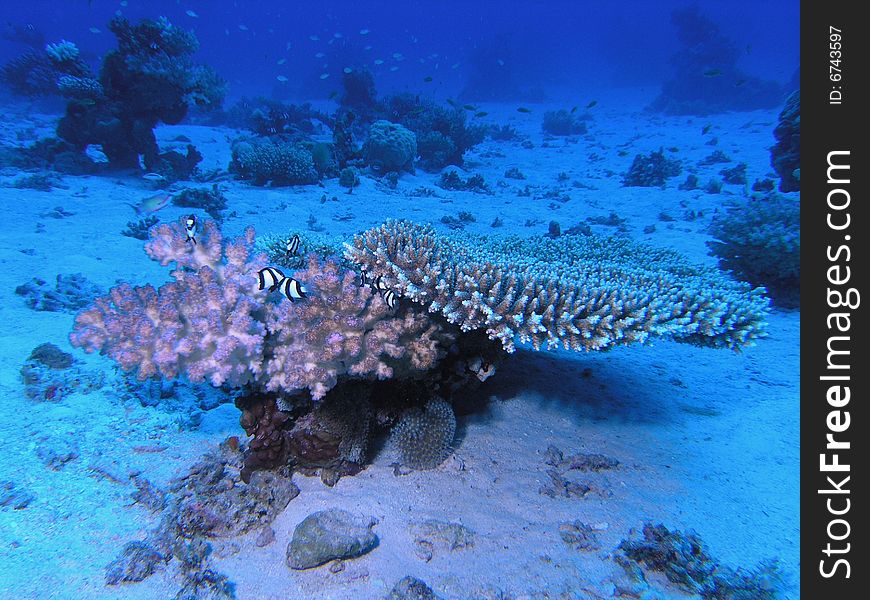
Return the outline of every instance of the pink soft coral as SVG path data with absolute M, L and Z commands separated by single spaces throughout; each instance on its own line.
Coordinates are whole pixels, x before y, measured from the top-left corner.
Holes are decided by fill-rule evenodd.
M 311 290 L 305 302 L 294 303 L 284 302 L 268 309 L 267 327 L 275 336 L 271 358 L 268 362 L 266 388 L 271 391 L 288 391 L 308 388 L 316 401 L 334 386 L 341 375 L 370 376 L 385 379 L 398 375 L 395 369 L 400 369 L 404 375 L 413 370 L 424 371 L 434 366 L 440 357 L 439 345 L 441 330 L 425 315 L 408 312 L 396 317 L 381 297 L 366 286 L 358 286 L 354 271 L 344 271 L 333 261 L 321 262 L 316 255 L 310 255 L 307 269 L 293 274 Z
M 213 222 L 206 222 L 197 245 L 184 241 L 186 237 L 180 224 L 162 225 L 152 228 L 146 250 L 150 256 L 164 265 L 175 262 L 177 267 L 172 273 L 175 280 L 155 290 L 153 286 L 135 287 L 123 284 L 111 290 L 109 296 L 98 299 L 94 306 L 78 315 L 69 341 L 89 352 L 98 351 L 107 354 L 126 370 L 137 369 L 138 378 L 143 379 L 159 374 L 172 379 L 183 372 L 193 381 L 208 380 L 214 385 L 228 384 L 238 386 L 254 381 L 261 372 L 266 331 L 263 323 L 265 294 L 255 292 L 256 272 L 265 265 L 265 256 L 250 256 L 255 234 L 252 228 L 247 229 L 242 237 L 224 245 L 221 234 Z
M 176 264 L 172 274 L 175 280 L 155 290 L 153 286 L 135 287 L 123 283 L 77 316 L 70 343 L 89 352 L 100 351 L 118 362 L 124 370 L 136 369 L 139 379 L 160 375 L 171 378 L 185 373 L 191 380 L 238 386 L 252 384 L 269 391 L 293 393 L 308 389 L 315 400 L 322 398 L 343 375 L 380 378 L 403 377 L 432 368 L 453 338 L 425 314 L 390 309 L 379 295 L 357 284 L 355 272 L 343 270 L 335 261 L 322 261 L 311 254 L 307 268 L 292 275 L 310 289 L 306 300 L 293 303 L 278 294 L 257 290 L 257 271 L 267 265 L 265 255 L 251 255 L 255 232 L 249 227 L 241 237 L 226 244 L 214 222 L 207 221 L 195 245 L 188 242 L 180 223 L 153 227 L 146 252 L 163 265 Z

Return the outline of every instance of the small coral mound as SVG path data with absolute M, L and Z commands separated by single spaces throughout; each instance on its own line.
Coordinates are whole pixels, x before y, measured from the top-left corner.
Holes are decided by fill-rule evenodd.
M 545 133 L 556 136 L 566 136 L 583 134 L 587 133 L 587 126 L 583 121 L 577 118 L 570 112 L 564 109 L 556 111 L 546 111 L 543 116 L 542 129 Z
M 398 171 L 404 170 L 413 171 L 413 161 L 417 154 L 417 139 L 414 133 L 401 125 L 382 120 L 378 120 L 371 125 L 368 138 L 363 147 L 363 151 L 366 163 L 381 172 Z
M 491 339 L 498 339 L 509 353 L 514 350 L 516 337 L 537 349 L 562 346 L 575 350 L 603 350 L 618 344 L 643 343 L 656 336 L 699 345 L 737 349 L 750 344 L 763 334 L 768 303 L 761 291 L 731 279 L 715 269 L 692 265 L 675 252 L 643 246 L 624 240 L 591 236 L 561 236 L 557 238 L 481 238 L 459 234 L 437 235 L 433 228 L 404 221 L 391 221 L 356 236 L 352 245 L 346 245 L 346 256 L 406 298 L 442 315 L 465 331 L 483 329 Z
M 799 306 L 800 277 L 800 201 L 776 194 L 765 197 L 744 199 L 726 213 L 715 216 L 708 231 L 716 240 L 707 243 L 712 254 L 717 257 L 722 268 L 734 272 L 736 276 L 758 286 L 765 286 L 778 306 L 791 308 Z
M 660 187 L 665 185 L 667 179 L 678 176 L 683 171 L 679 160 L 666 158 L 662 148 L 657 152 L 652 152 L 648 155 L 636 154 L 631 166 L 625 176 L 623 182 L 623 186 L 648 187 Z
M 747 571 L 741 569 L 734 571 L 723 566 L 709 555 L 706 545 L 697 535 L 676 530 L 671 531 L 662 524 L 655 525 L 648 523 L 643 526 L 643 540 L 623 540 L 618 548 L 628 559 L 650 570 L 664 573 L 668 580 L 688 592 L 710 600 L 720 599 L 771 600 L 777 597 L 776 589 L 779 584 L 779 572 L 775 563 L 763 564 L 757 570 Z
M 413 469 L 426 470 L 434 468 L 441 464 L 450 454 L 456 428 L 456 420 L 452 406 L 445 401 L 436 399 L 427 403 L 424 408 L 414 407 L 407 409 L 393 429 L 392 438 L 400 453 L 403 464 Z
M 779 121 L 773 132 L 777 142 L 771 149 L 771 164 L 780 177 L 779 191 L 784 192 L 800 191 L 800 89 L 790 95 L 779 117 Z
M 269 183 L 276 186 L 313 184 L 319 180 L 313 156 L 310 150 L 299 144 L 286 141 L 280 138 L 270 138 L 236 142 L 232 148 L 232 160 L 228 168 L 242 179 L 249 180 L 255 185 L 265 185 Z

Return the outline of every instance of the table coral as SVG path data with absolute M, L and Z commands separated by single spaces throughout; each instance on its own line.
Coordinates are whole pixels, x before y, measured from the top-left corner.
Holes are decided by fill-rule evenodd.
M 768 303 L 761 290 L 735 281 L 719 271 L 690 264 L 675 252 L 638 245 L 625 240 L 584 236 L 526 239 L 511 237 L 486 239 L 456 234 L 449 237 L 436 234 L 433 228 L 404 221 L 390 221 L 359 235 L 347 247 L 345 255 L 402 296 L 444 316 L 465 331 L 484 329 L 491 339 L 499 339 L 506 351 L 513 352 L 516 338 L 538 349 L 562 346 L 575 350 L 603 350 L 618 344 L 643 343 L 656 336 L 699 345 L 740 349 L 763 334 Z

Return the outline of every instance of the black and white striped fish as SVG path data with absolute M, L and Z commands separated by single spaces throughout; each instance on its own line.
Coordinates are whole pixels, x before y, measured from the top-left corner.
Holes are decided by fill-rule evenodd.
M 286 298 L 292 302 L 305 298 L 307 291 L 305 287 L 297 280 L 291 277 L 287 277 L 281 281 L 278 289 Z
M 297 255 L 300 245 L 300 239 L 298 235 L 294 235 L 292 238 L 287 241 L 286 246 L 286 256 L 291 257 Z
M 368 285 L 370 286 L 372 284 L 372 280 L 368 277 L 367 271 L 363 270 L 362 270 L 360 274 L 360 282 L 359 287 L 364 287 Z
M 261 290 L 267 289 L 271 292 L 278 288 L 286 278 L 284 274 L 280 270 L 273 267 L 267 267 L 258 271 L 258 289 Z
M 397 295 L 391 290 L 387 289 L 383 294 L 383 298 L 385 302 L 390 309 L 394 309 L 396 307 L 398 299 Z
M 192 242 L 196 246 L 196 242 L 195 238 L 197 226 L 197 221 L 195 215 L 191 214 L 185 220 L 186 242 Z
M 379 275 L 372 283 L 372 290 L 382 294 L 390 289 L 384 281 L 383 282 L 383 277 Z

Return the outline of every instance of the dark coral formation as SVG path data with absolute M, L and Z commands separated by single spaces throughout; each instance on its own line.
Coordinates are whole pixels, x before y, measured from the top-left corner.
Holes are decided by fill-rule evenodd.
M 623 181 L 623 186 L 650 187 L 660 187 L 665 185 L 667 179 L 678 176 L 682 171 L 681 163 L 675 159 L 670 159 L 665 156 L 662 148 L 657 152 L 652 152 L 647 155 L 640 154 L 636 155 L 628 171 L 625 175 Z
M 320 180 L 312 152 L 301 143 L 289 141 L 279 136 L 274 137 L 238 141 L 232 145 L 232 160 L 228 169 L 244 180 L 249 180 L 255 185 L 263 185 L 270 184 L 275 186 L 312 184 Z
M 466 124 L 466 112 L 460 107 L 443 108 L 431 100 L 410 94 L 399 94 L 387 98 L 382 109 L 386 119 L 404 126 L 416 135 L 419 166 L 427 171 L 436 172 L 448 165 L 462 165 L 464 153 L 484 139 L 485 127 Z
M 50 44 L 41 49 L 30 48 L 23 54 L 13 59 L 0 68 L 0 80 L 8 86 L 15 93 L 31 97 L 48 95 L 73 93 L 87 87 L 86 83 L 90 77 L 90 70 L 85 62 L 80 58 L 78 49 L 74 43 L 63 40 L 55 44 Z
M 568 110 L 562 109 L 556 111 L 546 111 L 543 116 L 542 129 L 547 134 L 558 136 L 566 136 L 583 134 L 587 133 L 587 127 L 585 123 Z
M 453 191 L 469 191 L 477 193 L 490 193 L 490 190 L 481 174 L 475 174 L 463 179 L 456 170 L 449 170 L 442 173 L 437 183 L 437 185 L 443 189 Z
M 671 16 L 681 47 L 672 59 L 676 72 L 675 77 L 663 84 L 661 93 L 651 104 L 650 109 L 668 114 L 684 115 L 689 114 L 702 115 L 733 111 L 743 111 L 775 107 L 781 100 L 783 92 L 779 84 L 742 73 L 737 65 L 740 52 L 733 42 L 724 36 L 717 25 L 701 13 L 696 4 L 675 9 Z
M 121 17 L 115 17 L 108 26 L 117 39 L 118 48 L 104 57 L 99 77 L 81 77 L 75 81 L 66 80 L 65 94 L 69 99 L 65 115 L 58 124 L 58 135 L 82 152 L 89 145 L 100 145 L 113 168 L 138 168 L 141 155 L 146 169 L 176 179 L 189 176 L 201 156 L 190 146 L 185 156 L 176 152 L 160 153 L 153 131 L 158 123 L 177 124 L 185 117 L 191 104 L 210 107 L 219 105 L 224 95 L 224 84 L 210 67 L 195 64 L 191 57 L 199 45 L 193 34 L 172 25 L 165 19 L 143 20 L 136 26 Z
M 81 273 L 69 275 L 58 274 L 53 288 L 48 282 L 40 278 L 33 278 L 30 282 L 17 286 L 15 290 L 16 294 L 24 297 L 27 306 L 37 311 L 68 312 L 79 310 L 90 304 L 97 297 L 105 291 L 88 281 Z
M 722 565 L 710 556 L 705 544 L 696 534 L 670 530 L 662 524 L 646 523 L 643 528 L 643 540 L 623 540 L 618 547 L 627 559 L 646 569 L 663 573 L 667 579 L 689 593 L 696 594 L 707 600 L 729 599 L 734 600 L 771 600 L 777 597 L 776 589 L 778 576 L 776 564 L 763 564 L 758 569 L 748 571 L 741 569 L 734 571 Z
M 218 222 L 221 222 L 223 217 L 222 211 L 226 209 L 227 203 L 227 199 L 218 184 L 213 184 L 212 188 L 187 188 L 178 193 L 173 195 L 171 200 L 173 205 L 186 208 L 196 208 L 204 211 L 213 219 Z M 140 239 L 147 239 L 147 237 Z
M 777 142 L 771 149 L 771 164 L 780 177 L 779 191 L 784 192 L 800 191 L 800 90 L 798 89 L 789 96 L 783 109 L 779 116 L 779 121 L 773 132 Z
M 710 233 L 716 240 L 707 243 L 711 253 L 718 258 L 721 268 L 732 271 L 739 277 L 755 285 L 766 287 L 776 305 L 786 308 L 799 307 L 800 277 L 800 201 L 776 194 L 760 198 L 751 197 L 742 200 L 726 213 L 715 216 L 710 226 Z

